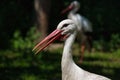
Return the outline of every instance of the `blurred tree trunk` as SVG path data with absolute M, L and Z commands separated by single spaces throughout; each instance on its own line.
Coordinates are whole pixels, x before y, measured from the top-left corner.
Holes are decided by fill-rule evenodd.
M 42 39 L 47 35 L 48 25 L 49 21 L 47 20 L 49 20 L 49 16 L 51 4 L 51 0 L 34 0 L 34 4 L 36 15 L 36 23 L 38 30 L 41 34 L 40 40 L 41 39 Z

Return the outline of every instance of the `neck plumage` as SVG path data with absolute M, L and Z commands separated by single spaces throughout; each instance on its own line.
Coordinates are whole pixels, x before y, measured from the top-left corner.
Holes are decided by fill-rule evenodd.
M 62 66 L 62 70 L 65 69 L 73 63 L 74 63 L 72 56 L 72 46 L 74 42 L 76 35 L 76 30 L 74 33 L 69 36 L 65 42 L 64 47 L 63 53 L 62 56 L 62 64 L 61 62 Z
M 74 14 L 76 14 L 78 10 L 77 7 L 73 8 L 69 13 Z

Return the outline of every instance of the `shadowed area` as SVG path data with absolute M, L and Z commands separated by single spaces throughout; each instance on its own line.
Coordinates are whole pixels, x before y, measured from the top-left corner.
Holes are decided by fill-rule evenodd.
M 2 55 L 0 55 L 0 80 L 34 80 L 61 80 L 61 56 L 63 55 L 59 54 L 62 52 L 62 48 L 56 48 L 58 49 L 54 49 L 54 51 L 44 51 L 42 52 L 38 55 L 34 55 L 30 53 L 22 54 L 9 51 L 1 51 Z M 95 52 L 92 54 L 90 54 L 86 52 L 84 60 L 82 64 L 79 64 L 77 63 L 78 59 L 78 55 L 75 54 L 73 57 L 76 63 L 82 68 L 90 72 L 91 72 L 102 75 L 106 76 L 112 79 L 113 80 L 118 80 L 120 75 L 120 66 L 119 61 L 120 61 L 119 57 L 120 55 L 116 55 L 115 53 L 109 55 L 109 53 L 104 53 L 104 54 L 100 52 Z M 113 55 L 114 57 L 114 58 L 112 57 Z

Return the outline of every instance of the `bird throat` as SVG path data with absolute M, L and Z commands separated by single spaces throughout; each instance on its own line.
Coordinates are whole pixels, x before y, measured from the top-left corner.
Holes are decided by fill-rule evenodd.
M 64 47 L 63 53 L 62 56 L 62 64 L 61 62 L 62 66 L 61 64 L 62 68 L 63 69 L 67 69 L 65 68 L 69 66 L 73 63 L 74 63 L 72 56 L 72 46 L 74 42 L 76 35 L 76 31 L 68 37 L 65 42 Z

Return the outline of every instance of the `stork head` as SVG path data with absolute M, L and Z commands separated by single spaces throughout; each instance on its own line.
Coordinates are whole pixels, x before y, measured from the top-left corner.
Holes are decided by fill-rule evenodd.
M 62 15 L 63 14 L 69 11 L 76 12 L 78 11 L 80 7 L 80 3 L 77 1 L 73 1 L 67 8 L 62 11 Z
M 69 35 L 73 33 L 76 29 L 77 28 L 74 22 L 72 21 L 74 20 L 68 19 L 62 21 L 58 24 L 57 29 L 57 30 L 61 30 L 61 32 L 62 30 L 61 35 L 68 35 L 69 33 Z
M 57 28 L 58 29 L 56 29 L 44 39 L 36 45 L 33 49 L 33 51 L 36 51 L 36 54 L 41 51 L 45 48 L 50 44 L 56 40 L 58 39 L 59 40 L 63 39 L 61 40 L 63 40 L 67 38 L 68 36 L 69 38 L 69 35 L 73 33 L 77 28 L 72 20 L 68 19 L 62 21 L 58 24 Z

